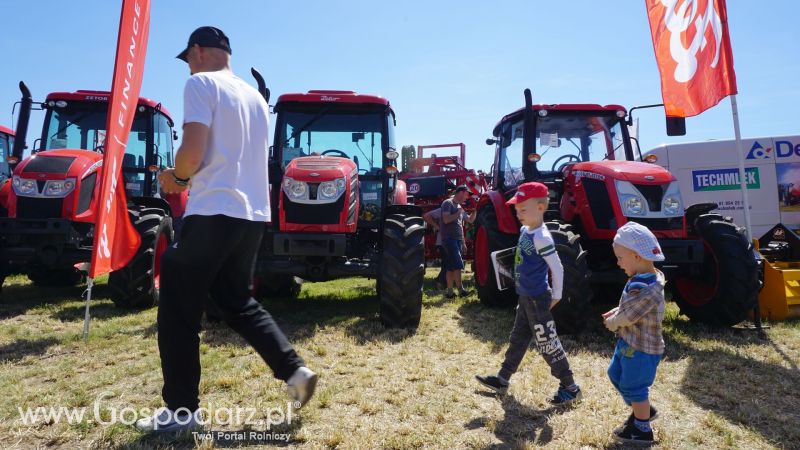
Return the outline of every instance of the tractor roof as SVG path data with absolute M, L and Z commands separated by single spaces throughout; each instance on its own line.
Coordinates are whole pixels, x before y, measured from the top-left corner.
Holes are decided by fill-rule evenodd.
M 11 129 L 2 125 L 0 125 L 0 133 L 8 134 L 9 135 L 14 136 L 15 134 L 15 132 Z
M 281 95 L 278 99 L 278 103 L 287 102 L 301 102 L 314 103 L 329 102 L 358 104 L 379 104 L 389 106 L 389 101 L 383 97 L 367 94 L 359 94 L 353 91 L 333 90 L 311 90 L 306 93 L 290 93 Z
M 537 104 L 530 107 L 534 111 L 542 110 L 555 111 L 574 111 L 579 112 L 608 111 L 612 112 L 621 111 L 626 112 L 626 109 L 622 106 L 613 104 L 604 106 L 596 104 Z M 503 117 L 495 126 L 493 130 L 493 135 L 498 137 L 500 125 L 508 121 L 517 119 L 517 118 L 522 116 L 525 107 L 523 107 Z
M 54 100 L 79 101 L 83 101 L 108 102 L 110 91 L 83 90 L 79 90 L 75 92 L 55 92 L 51 93 L 47 96 L 46 101 Z M 160 103 L 148 98 L 143 97 L 139 97 L 138 104 L 154 108 L 156 108 Z M 172 116 L 166 108 L 165 106 L 161 105 L 159 110 L 171 120 L 172 120 Z

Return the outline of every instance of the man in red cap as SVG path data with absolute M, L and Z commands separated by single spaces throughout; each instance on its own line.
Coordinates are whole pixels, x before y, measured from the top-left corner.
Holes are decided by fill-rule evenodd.
M 549 203 L 548 188 L 539 182 L 528 182 L 519 186 L 517 192 L 506 204 L 515 206 L 518 219 L 522 225 L 515 258 L 515 284 L 519 299 L 514 326 L 510 336 L 510 344 L 500 370 L 496 376 L 475 376 L 481 384 L 501 394 L 506 394 L 510 378 L 516 371 L 532 340 L 536 337 L 536 347 L 550 367 L 552 375 L 560 381 L 559 387 L 550 402 L 555 405 L 563 405 L 575 402 L 581 398 L 581 390 L 575 382 L 565 353 L 557 334 L 554 320 L 550 310 L 561 299 L 563 283 L 563 269 L 552 237 L 544 222 L 544 215 Z M 549 281 L 548 271 L 552 274 L 552 291 Z

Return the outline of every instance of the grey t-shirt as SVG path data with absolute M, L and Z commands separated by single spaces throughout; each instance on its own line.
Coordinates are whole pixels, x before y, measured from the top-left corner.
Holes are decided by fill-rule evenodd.
M 441 213 L 442 215 L 440 231 L 441 229 L 441 240 L 448 239 L 464 240 L 463 231 L 464 210 L 458 205 L 456 205 L 452 198 L 444 201 L 441 206 Z M 455 214 L 460 212 L 458 219 L 450 223 L 444 223 L 444 214 Z

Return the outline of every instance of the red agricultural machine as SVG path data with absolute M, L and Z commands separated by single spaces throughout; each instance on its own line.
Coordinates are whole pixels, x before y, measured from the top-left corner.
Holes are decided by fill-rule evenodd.
M 35 285 L 74 285 L 84 278 L 85 272 L 81 270 L 91 257 L 96 212 L 100 207 L 98 195 L 103 162 L 103 150 L 109 93 L 100 91 L 57 92 L 49 94 L 44 103 L 35 103 L 45 114 L 41 136 L 28 158 L 22 159 L 28 122 L 33 103 L 28 88 L 20 82 L 23 95 L 15 145 L 9 159 L 13 173 L 11 181 L 1 187 L 8 215 L 0 220 L 0 281 L 10 272 L 25 272 Z M 158 299 L 160 256 L 173 240 L 172 217 L 181 217 L 187 196 L 171 196 L 170 203 L 159 196 L 156 172 L 173 163 L 173 120 L 160 103 L 140 97 L 123 160 L 122 172 L 131 221 L 141 237 L 141 247 L 126 267 L 110 273 L 108 281 L 115 304 L 128 307 L 142 307 L 154 305 Z
M 630 220 L 646 225 L 658 237 L 666 258 L 660 267 L 667 277 L 667 291 L 690 319 L 716 325 L 730 326 L 744 320 L 757 302 L 759 287 L 757 263 L 752 246 L 741 229 L 719 214 L 711 213 L 717 204 L 684 205 L 675 177 L 664 168 L 636 159 L 626 125 L 626 109 L 616 105 L 566 104 L 532 105 L 530 90 L 525 90 L 525 107 L 503 117 L 495 127 L 487 144 L 496 145 L 496 150 L 491 190 L 480 198 L 478 208 L 475 259 L 476 284 L 481 301 L 489 305 L 511 304 L 516 301 L 514 289 L 498 290 L 489 253 L 516 245 L 520 225 L 513 210 L 504 202 L 515 194 L 518 185 L 527 181 L 541 181 L 550 188 L 550 207 L 545 217 L 565 270 L 564 298 L 553 310 L 559 331 L 578 332 L 586 322 L 590 302 L 595 293 L 617 299 L 626 277 L 618 267 L 610 245 L 617 228 Z
M 403 170 L 400 175 L 400 179 L 406 182 L 408 193 L 414 197 L 414 204 L 422 208 L 423 213 L 439 208 L 444 200 L 450 197 L 455 188 L 460 185 L 466 185 L 475 200 L 489 189 L 485 174 L 481 171 L 467 169 L 465 165 L 465 145 L 461 143 L 451 144 L 428 145 L 403 148 Z M 425 239 L 425 255 L 427 261 L 438 257 L 435 242 L 435 234 L 432 230 L 428 230 Z M 474 227 L 470 224 L 465 224 L 465 241 L 468 249 L 463 258 L 468 260 L 472 259 Z M 460 155 L 443 156 L 433 153 L 427 158 L 423 156 L 424 149 L 434 149 L 438 152 L 448 148 L 458 148 Z M 470 213 L 475 210 L 476 201 L 471 200 L 463 208 Z
M 388 101 L 381 97 L 346 91 L 313 90 L 306 93 L 280 95 L 274 109 L 277 114 L 274 143 L 270 156 L 270 174 L 272 218 L 264 237 L 256 269 L 257 295 L 261 297 L 276 293 L 294 295 L 299 292 L 298 279 L 318 281 L 357 276 L 375 278 L 382 323 L 394 327 L 417 327 L 421 315 L 424 268 L 424 225 L 421 208 L 408 204 L 405 182 L 399 180 L 396 162 L 399 155 L 394 144 L 395 115 Z
M 8 159 L 11 153 L 11 149 L 13 145 L 15 135 L 13 130 L 4 126 L 0 125 L 0 156 L 3 160 L 0 160 L 0 217 L 3 217 L 7 216 L 7 212 L 4 206 L 8 200 L 3 196 L 7 194 L 7 189 L 3 189 L 2 186 L 10 180 L 11 172 Z

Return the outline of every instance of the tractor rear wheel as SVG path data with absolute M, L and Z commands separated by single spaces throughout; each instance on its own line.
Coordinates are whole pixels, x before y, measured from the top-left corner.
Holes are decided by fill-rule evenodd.
M 493 307 L 514 305 L 517 301 L 516 291 L 512 288 L 502 290 L 498 288 L 495 275 L 495 269 L 490 256 L 492 252 L 516 246 L 518 237 L 500 232 L 495 210 L 490 204 L 480 209 L 477 218 L 477 230 L 475 234 L 473 267 L 478 296 L 483 304 Z
M 717 214 L 704 214 L 695 219 L 694 228 L 704 242 L 705 256 L 700 273 L 676 277 L 671 281 L 670 292 L 683 313 L 693 321 L 719 326 L 732 326 L 746 319 L 748 314 L 755 306 L 758 300 L 759 286 L 757 264 L 752 247 L 742 230 L 728 220 Z
M 582 332 L 590 315 L 593 292 L 589 283 L 589 271 L 586 257 L 588 253 L 582 249 L 580 242 L 580 235 L 573 232 L 571 225 L 564 224 L 557 222 L 547 222 L 546 224 L 553 238 L 559 258 L 564 270 L 562 299 L 551 311 L 555 320 L 558 333 L 563 334 L 576 334 Z
M 273 298 L 287 298 L 294 299 L 298 297 L 302 287 L 303 280 L 294 276 L 270 274 L 262 277 L 257 277 L 254 281 L 254 285 L 253 289 L 255 298 L 260 301 Z
M 424 244 L 425 224 L 422 217 L 391 214 L 384 221 L 383 246 L 376 288 L 380 304 L 380 321 L 387 327 L 417 328 L 421 317 L 424 274 Z
M 173 240 L 172 219 L 161 209 L 135 207 L 129 210 L 131 221 L 142 239 L 138 250 L 127 266 L 113 272 L 109 275 L 108 284 L 112 293 L 111 297 L 116 306 L 127 308 L 146 308 L 156 305 L 159 299 L 160 269 L 161 257 Z

